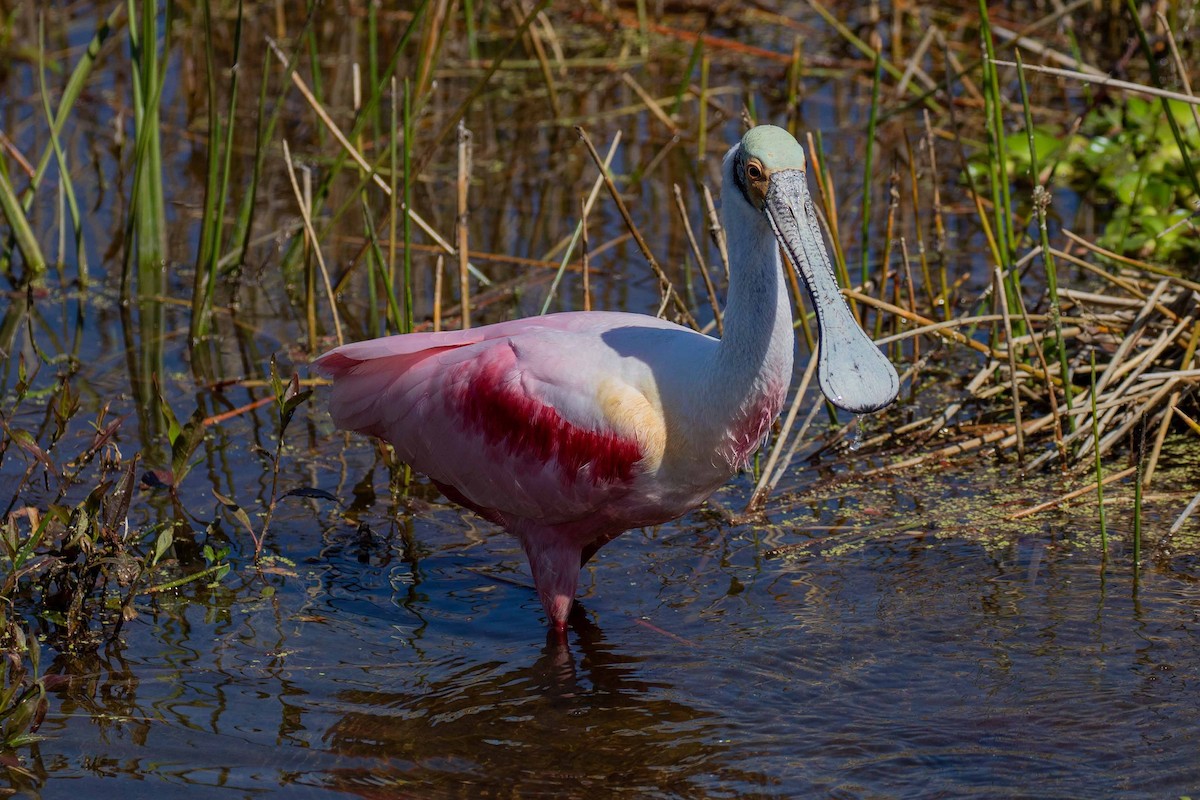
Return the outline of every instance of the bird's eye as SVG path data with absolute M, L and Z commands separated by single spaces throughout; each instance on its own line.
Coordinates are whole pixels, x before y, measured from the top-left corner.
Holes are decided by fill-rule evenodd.
M 761 168 L 758 164 L 751 162 L 746 169 L 746 173 L 749 179 L 753 181 L 760 181 L 764 176 Z

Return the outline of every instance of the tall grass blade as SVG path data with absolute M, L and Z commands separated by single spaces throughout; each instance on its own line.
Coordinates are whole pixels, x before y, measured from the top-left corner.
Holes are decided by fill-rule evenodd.
M 52 133 L 57 136 L 61 133 L 80 94 L 97 61 L 101 48 L 111 34 L 113 29 L 126 8 L 125 2 L 119 2 L 99 26 L 73 70 L 64 89 L 59 105 L 52 124 Z M 34 195 L 54 153 L 52 145 L 46 144 L 29 185 L 21 196 L 22 206 L 27 213 L 32 206 Z
M 1180 153 L 1183 169 L 1196 197 L 1200 199 L 1200 176 L 1198 176 L 1190 158 L 1189 147 L 1166 97 L 1159 95 L 1162 109 Z M 1141 47 L 1146 59 L 1153 85 L 1161 89 L 1165 88 L 1158 66 L 1157 57 L 1151 45 L 1141 19 L 1135 0 L 1126 0 L 1126 5 L 1138 36 Z
M 1049 241 L 1047 215 L 1050 198 L 1049 192 L 1040 182 L 1040 173 L 1035 142 L 1030 100 L 1019 48 L 1015 54 L 1031 163 L 1030 169 L 1031 179 L 1034 183 L 1033 204 L 1038 223 L 1039 233 L 1050 304 L 1049 312 L 1055 333 L 1055 349 L 1057 353 L 1066 409 L 1071 432 L 1076 431 L 1078 420 L 1072 412 L 1073 388 L 1070 377 L 1066 343 L 1064 339 L 1061 318 L 1061 305 L 1058 292 L 1057 267 Z M 1055 387 L 1048 383 L 1046 391 L 1053 392 Z
M 1103 486 L 1103 471 L 1099 432 L 1099 417 L 1097 407 L 1096 359 L 1094 350 L 1090 353 L 1091 373 L 1091 390 L 1090 395 L 1091 413 L 1090 417 L 1093 442 L 1094 464 L 1099 521 L 1101 535 L 1102 551 L 1107 557 L 1108 544 Z
M 44 15 L 39 15 L 38 26 L 38 80 L 43 110 L 48 124 L 50 144 L 56 159 L 62 189 L 70 212 L 77 264 L 78 279 L 81 286 L 86 287 L 88 283 L 88 267 L 86 250 L 83 238 L 83 221 L 77 201 L 65 154 L 62 149 L 60 139 L 54 124 L 55 117 L 51 109 L 45 77 Z
M 1004 286 L 1009 307 L 1017 307 L 1020 302 L 1020 276 L 1012 269 L 1015 240 L 1009 179 L 1007 173 L 1007 150 L 1003 116 L 1004 106 L 995 59 L 995 53 L 986 0 L 980 0 L 979 5 L 981 38 L 985 55 L 983 62 L 983 88 L 985 103 L 985 123 L 988 135 L 987 140 L 989 178 L 993 206 L 995 243 L 998 254 L 998 261 L 1006 278 Z M 1016 325 L 1018 336 L 1026 333 L 1022 321 Z
M 24 260 L 28 277 L 35 280 L 41 277 L 46 272 L 46 262 L 37 240 L 23 211 L 5 170 L 0 169 L 0 206 L 15 238 L 17 247 Z
M 205 197 L 205 211 L 195 271 L 192 307 L 191 334 L 193 342 L 208 333 L 211 312 L 222 250 L 225 209 L 229 194 L 240 70 L 236 68 L 239 59 L 243 17 L 243 2 L 238 0 L 235 21 L 232 55 L 234 67 L 230 71 L 227 106 L 223 139 L 220 118 L 217 112 L 217 72 L 212 44 L 212 24 L 209 0 L 202 0 L 208 78 L 209 126 L 208 170 Z
M 348 135 L 351 140 L 357 137 L 366 121 L 376 113 L 377 106 L 394 76 L 398 65 L 419 26 L 430 0 L 422 0 L 413 13 L 412 18 L 394 49 L 387 65 L 383 71 L 377 90 L 370 93 L 362 111 L 357 117 Z M 314 203 L 323 203 L 328 196 L 334 180 L 340 173 L 350 153 L 344 147 L 334 154 L 315 193 Z M 304 237 L 293 237 L 280 267 L 286 276 L 296 274 L 298 261 L 303 254 Z M 268 42 L 285 68 L 283 83 L 286 88 L 289 80 L 294 85 L 299 85 L 294 74 L 298 60 L 295 53 L 285 54 L 272 42 Z M 270 141 L 276 123 L 285 106 L 281 96 L 276 105 L 262 141 Z M 344 212 L 355 205 L 351 198 L 327 221 L 326 230 L 336 224 Z M 256 173 L 261 170 L 260 160 L 256 159 Z M 265 156 L 265 147 L 258 158 Z M 310 15 L 308 27 L 313 23 Z M 381 187 L 387 190 L 387 183 Z
M 472 134 L 460 118 L 457 133 L 457 166 L 456 197 L 457 201 L 456 244 L 459 266 L 462 316 L 464 329 L 470 327 L 469 282 L 468 260 L 469 248 L 469 218 L 468 195 L 472 158 Z M 406 176 L 405 187 L 406 205 L 410 205 L 411 185 L 407 174 L 408 159 L 406 158 Z M 409 153 L 408 142 L 408 133 L 411 127 L 410 122 L 406 113 L 406 154 Z M 410 279 L 406 261 L 406 282 Z M 406 240 L 406 258 L 408 253 L 408 241 Z
M 402 332 L 411 332 L 413 319 L 412 266 L 412 221 L 410 212 L 412 208 L 414 179 L 412 159 L 413 147 L 412 91 L 410 82 L 406 79 L 404 83 L 402 122 L 404 132 L 402 157 L 403 171 L 403 188 L 404 210 L 402 230 L 404 251 L 403 256 L 403 288 L 404 294 Z M 467 278 L 462 276 L 462 306 L 463 328 L 469 327 L 469 305 L 467 289 Z
M 870 276 L 869 264 L 870 246 L 870 223 L 873 176 L 873 163 L 878 115 L 880 87 L 882 77 L 881 54 L 876 50 L 874 65 L 871 98 L 865 147 L 861 215 L 861 263 L 860 282 L 862 286 L 866 286 Z
M 102 46 L 110 35 L 125 8 L 125 3 L 120 1 L 98 27 L 71 73 L 59 102 L 58 108 L 51 126 L 51 135 L 59 135 L 70 116 L 70 112 L 95 64 Z M 21 252 L 30 270 L 37 274 L 44 270 L 45 261 L 43 257 L 32 262 L 27 254 L 29 241 L 23 247 L 17 238 L 19 234 L 17 227 L 21 222 L 12 220 L 19 216 L 28 229 L 28 220 L 24 217 L 31 210 L 35 193 L 54 153 L 52 145 L 46 144 L 29 184 L 21 194 L 19 203 L 12 208 L 1 208 L 13 228 L 10 241 L 16 242 L 17 249 Z M 9 274 L 11 243 L 0 254 L 0 274 Z M 15 197 L 15 193 L 5 173 L 0 169 L 0 173 L 8 184 L 8 194 Z M 41 271 L 31 265 L 39 261 L 43 266 Z M 18 216 L 15 212 L 18 208 L 22 211 Z
M 140 19 L 135 0 L 129 0 L 129 38 L 131 63 L 134 73 L 132 82 L 135 132 L 134 187 L 130 210 L 130 223 L 138 273 L 138 291 L 141 296 L 161 296 L 164 264 L 167 250 L 165 211 L 162 182 L 159 106 L 162 88 L 161 71 L 158 59 L 158 9 L 155 0 L 142 0 Z

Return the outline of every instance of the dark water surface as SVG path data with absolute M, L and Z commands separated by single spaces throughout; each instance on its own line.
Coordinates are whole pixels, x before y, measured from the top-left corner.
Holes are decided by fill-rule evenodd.
M 385 797 L 595 797 L 618 793 L 641 797 L 1173 797 L 1199 788 L 1200 589 L 1191 574 L 1150 570 L 1134 596 L 1125 564 L 1099 570 L 1097 554 L 1060 541 L 1028 539 L 994 552 L 959 538 L 868 542 L 849 555 L 770 559 L 752 528 L 721 525 L 698 513 L 669 528 L 628 534 L 604 551 L 587 574 L 567 647 L 545 643 L 537 600 L 516 543 L 449 508 L 415 518 L 407 541 L 379 518 L 374 532 L 319 527 L 310 513 L 291 513 L 279 531 L 297 565 L 268 598 L 243 590 L 236 601 L 144 613 L 127 628 L 127 645 L 61 691 L 30 764 L 49 775 L 42 797 L 156 797 L 173 788 L 190 796 Z M 805 532 L 782 526 L 771 535 L 778 543 L 805 541 Z M 80 681 L 90 682 L 90 707 L 76 707 Z M 744 486 L 724 490 L 726 501 L 744 499 Z

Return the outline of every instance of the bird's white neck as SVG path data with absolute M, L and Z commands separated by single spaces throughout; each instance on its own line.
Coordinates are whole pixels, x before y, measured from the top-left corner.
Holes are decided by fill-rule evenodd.
M 743 198 L 734 180 L 732 157 L 727 157 L 723 167 L 722 220 L 727 239 L 731 274 L 724 316 L 725 326 L 711 375 L 711 399 L 715 412 L 730 420 L 735 439 L 754 438 L 750 445 L 752 450 L 778 412 L 792 375 L 794 341 L 792 307 L 782 268 L 779 246 L 767 219 Z

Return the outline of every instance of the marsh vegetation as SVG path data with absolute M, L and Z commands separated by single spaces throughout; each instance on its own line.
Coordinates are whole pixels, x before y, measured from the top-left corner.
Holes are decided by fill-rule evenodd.
M 857 795 L 912 788 L 1013 793 L 1037 775 L 1044 795 L 1111 792 L 1114 779 L 1158 797 L 1195 789 L 1196 565 L 1200 549 L 1200 270 L 1196 8 L 1119 2 L 938 3 L 496 2 L 127 2 L 51 4 L 14 0 L 0 17 L 0 504 L 0 716 L 5 788 L 47 795 L 83 786 L 94 797 L 156 792 L 147 776 L 179 786 L 362 795 L 381 785 L 425 797 L 624 788 L 641 796 Z M 379 444 L 333 431 L 309 360 L 333 344 L 390 333 L 455 328 L 564 309 L 622 309 L 658 314 L 719 336 L 726 275 L 713 205 L 721 155 L 751 121 L 787 126 L 809 149 L 811 184 L 845 296 L 902 373 L 901 403 L 869 420 L 839 417 L 800 373 L 782 421 L 751 471 L 679 523 L 625 536 L 589 569 L 607 572 L 567 650 L 543 645 L 518 548 L 448 502 Z M 1127 734 L 1154 740 L 1155 765 L 1114 744 Z M 801 364 L 814 347 L 812 324 L 799 304 Z M 943 694 L 976 698 L 975 716 Z M 757 674 L 761 695 L 732 675 Z

